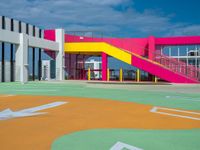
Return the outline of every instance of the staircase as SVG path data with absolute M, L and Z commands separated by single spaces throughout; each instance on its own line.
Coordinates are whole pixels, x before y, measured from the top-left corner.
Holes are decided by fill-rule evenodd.
M 200 80 L 200 69 L 197 68 L 192 65 L 188 65 L 184 62 L 178 60 L 178 59 L 167 56 L 163 54 L 162 55 L 160 51 L 156 51 L 154 54 L 154 58 L 153 60 L 158 63 L 175 72 L 182 75 L 194 80 L 196 80 L 198 83 Z

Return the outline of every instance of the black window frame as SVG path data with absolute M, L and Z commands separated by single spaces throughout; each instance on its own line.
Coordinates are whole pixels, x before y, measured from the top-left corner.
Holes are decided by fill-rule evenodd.
M 34 33 L 36 33 L 35 30 L 36 29 L 34 25 L 33 28 L 33 36 L 37 35 Z
M 22 24 L 20 20 L 19 23 L 19 33 L 22 33 Z
M 12 31 L 14 31 L 14 19 L 12 17 L 10 24 L 11 22 L 10 29 Z
M 39 38 L 43 37 L 42 36 L 42 29 L 39 29 Z
M 30 24 L 26 23 L 26 34 L 29 34 L 29 25 Z
M 6 25 L 5 20 L 5 16 L 2 16 L 2 29 L 5 29 Z

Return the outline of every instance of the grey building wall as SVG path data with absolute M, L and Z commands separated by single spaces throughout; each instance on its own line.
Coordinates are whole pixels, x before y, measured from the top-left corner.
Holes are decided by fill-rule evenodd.
M 11 74 L 11 66 L 9 61 L 5 61 L 5 73 L 4 71 L 5 77 L 5 82 L 10 82 Z M 0 72 L 2 71 L 2 65 L 0 60 Z M 2 81 L 2 77 L 0 73 L 0 81 L 1 82 Z M 14 73 L 15 71 L 15 63 L 14 65 Z M 15 80 L 15 75 L 14 78 Z
M 11 32 L 11 18 L 5 17 L 5 30 L 10 30 Z M 13 19 L 13 21 L 14 31 L 12 32 L 19 32 L 19 23 L 20 21 L 15 19 Z M 25 33 L 26 35 L 26 27 L 27 27 L 26 25 L 27 23 L 21 21 L 21 26 L 22 33 Z M 35 25 L 28 24 L 28 31 L 29 31 L 28 35 L 33 36 L 33 26 Z M 35 37 L 36 37 L 40 38 L 39 37 L 40 28 L 39 27 L 35 27 Z M 4 16 L 0 16 L 0 27 L 2 30 L 2 17 Z M 42 38 L 43 36 L 43 31 L 41 28 L 42 32 Z
M 0 16 L 0 29 L 6 30 L 19 33 L 20 31 L 20 27 L 19 23 L 21 22 L 21 33 L 23 33 L 27 34 L 27 27 L 28 29 L 28 35 L 38 37 L 38 38 L 43 38 L 43 35 L 44 31 L 38 27 L 35 26 L 25 22 L 14 19 L 9 18 L 5 16 L 5 23 L 4 21 L 5 28 L 3 29 L 3 24 L 2 20 L 3 16 Z M 6 60 L 5 58 L 5 70 L 4 74 L 5 82 L 10 82 L 10 78 L 11 67 L 10 63 L 8 59 Z M 0 83 L 2 80 L 2 64 L 0 61 Z M 8 48 L 5 47 L 5 55 L 10 55 L 10 50 L 8 51 L 7 52 Z M 1 48 L 1 41 L 0 43 L 0 50 Z M 40 31 L 41 33 L 41 37 L 40 36 Z M 1 62 L 3 60 L 1 59 L 0 59 Z M 15 69 L 14 72 L 13 70 L 14 74 L 15 74 Z M 13 20 L 13 24 L 12 22 L 11 20 Z M 35 34 L 33 33 L 35 32 Z M 7 44 L 6 42 L 5 44 Z M 1 56 L 1 52 L 0 54 Z M 38 57 L 37 55 L 36 57 Z M 13 28 L 13 31 L 12 30 Z M 35 28 L 35 31 L 34 30 Z M 15 53 L 14 54 L 15 56 Z

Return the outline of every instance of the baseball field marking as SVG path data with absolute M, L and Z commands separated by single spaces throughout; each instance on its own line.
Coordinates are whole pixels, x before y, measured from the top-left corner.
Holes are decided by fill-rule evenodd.
M 200 120 L 200 115 L 200 113 L 191 111 L 188 111 L 176 109 L 161 107 L 156 107 L 158 106 L 154 107 L 150 110 L 150 112 L 155 113 L 166 115 L 177 117 L 190 119 L 195 120 Z M 194 115 L 199 116 L 199 117 L 194 117 L 191 115 Z M 182 115 L 179 113 L 183 113 L 188 115 Z M 177 111 L 179 114 L 176 114 Z M 165 112 L 166 111 L 168 112 Z
M 15 118 L 22 117 L 33 116 L 42 114 L 46 114 L 46 112 L 38 112 L 38 111 L 50 108 L 56 107 L 67 103 L 68 102 L 63 102 L 59 101 L 61 102 L 55 102 L 39 106 L 25 109 L 17 111 L 13 111 L 10 109 L 9 108 L 4 110 L 0 112 L 0 120 L 5 120 Z
M 123 150 L 125 149 L 130 150 L 143 150 L 143 149 L 130 145 L 119 141 L 113 145 L 110 149 L 111 150 Z

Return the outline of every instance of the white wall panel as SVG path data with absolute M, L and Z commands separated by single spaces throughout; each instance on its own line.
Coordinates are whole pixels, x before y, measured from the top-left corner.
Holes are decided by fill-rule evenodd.
M 59 44 L 58 43 L 53 41 L 47 40 L 40 38 L 38 38 L 31 36 L 26 35 L 29 41 L 29 43 L 28 43 L 30 47 L 34 47 L 39 48 L 48 49 L 56 51 L 58 51 L 59 47 Z M 15 32 L 7 31 L 9 30 L 4 30 L 0 29 L 0 41 L 16 44 L 17 44 L 21 43 L 19 41 L 20 34 Z
M 6 42 L 10 43 L 19 44 L 19 33 L 12 32 L 8 30 L 6 30 L 0 29 L 0 41 Z
M 11 19 L 6 17 L 5 18 L 5 29 L 11 31 Z
M 43 39 L 44 35 L 44 30 L 42 30 L 42 36 L 41 36 Z
M 0 83 L 2 79 L 1 71 L 2 73 L 1 69 L 2 71 L 2 64 L 1 66 L 2 62 L 0 60 Z
M 59 49 L 59 43 L 52 41 L 39 38 L 37 38 L 29 36 L 29 43 L 28 43 L 30 47 L 33 47 L 45 49 L 49 49 L 54 51 L 58 51 Z
M 10 78 L 11 72 L 10 62 L 8 61 L 6 61 L 5 64 L 5 82 L 10 82 Z
M 19 21 L 15 20 L 13 21 L 14 23 L 14 32 L 19 32 Z
M 2 16 L 0 16 L 0 29 L 2 29 Z
M 35 37 L 38 37 L 39 39 L 39 28 L 37 27 L 35 27 Z
M 33 25 L 30 25 L 29 23 L 29 34 L 27 35 L 33 36 Z
M 22 33 L 25 33 L 26 35 L 26 23 L 22 22 L 21 21 Z
M 10 31 L 11 29 L 11 19 L 7 17 L 5 17 L 5 29 Z M 13 22 L 14 28 L 14 32 L 19 32 L 19 23 L 20 21 L 19 20 L 15 20 L 14 18 Z M 21 26 L 22 33 L 25 33 L 26 35 L 26 23 L 21 21 Z M 29 24 L 29 35 L 32 36 L 33 36 L 33 25 Z M 39 28 L 37 27 L 35 27 L 35 36 L 38 37 L 39 37 Z M 0 16 L 0 30 L 2 27 L 2 16 Z M 42 32 L 42 38 L 43 36 L 43 30 Z

